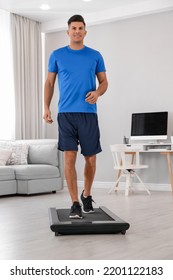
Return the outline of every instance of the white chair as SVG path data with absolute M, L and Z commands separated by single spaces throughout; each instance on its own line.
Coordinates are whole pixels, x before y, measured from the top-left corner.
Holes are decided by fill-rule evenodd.
M 114 185 L 109 191 L 110 194 L 113 190 L 116 191 L 118 190 L 118 186 L 120 179 L 121 181 L 122 176 L 126 176 L 125 196 L 128 196 L 130 190 L 133 186 L 132 185 L 132 177 L 136 177 L 139 181 L 143 187 L 146 192 L 150 195 L 150 192 L 146 187 L 139 176 L 137 175 L 136 170 L 143 169 L 149 167 L 146 165 L 141 165 L 140 163 L 139 150 L 135 150 L 130 147 L 123 144 L 113 144 L 115 145 L 110 145 L 111 152 L 113 157 L 114 167 L 115 170 L 118 170 L 118 177 Z

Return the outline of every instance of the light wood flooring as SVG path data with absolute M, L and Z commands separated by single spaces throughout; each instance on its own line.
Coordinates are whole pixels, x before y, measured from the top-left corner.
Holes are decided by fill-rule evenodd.
M 150 197 L 145 192 L 139 191 L 126 198 L 122 192 L 116 194 L 108 194 L 108 189 L 93 189 L 93 199 L 97 202 L 95 207 L 104 206 L 108 208 L 118 216 L 130 224 L 130 226 L 125 235 L 118 234 L 92 235 L 67 235 L 55 237 L 54 233 L 50 230 L 49 225 L 48 208 L 52 207 L 61 208 L 67 208 L 71 206 L 70 199 L 66 187 L 64 190 L 55 194 L 50 194 L 27 196 L 13 196 L 0 198 L 0 260 L 24 260 L 28 259 L 35 260 L 69 260 L 73 259 L 90 260 L 109 260 L 123 259 L 121 260 L 141 259 L 150 260 L 154 259 L 173 260 L 173 197 L 171 192 L 152 192 Z

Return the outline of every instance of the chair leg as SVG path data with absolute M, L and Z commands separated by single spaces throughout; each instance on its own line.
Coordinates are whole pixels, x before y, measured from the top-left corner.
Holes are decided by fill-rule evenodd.
M 135 175 L 138 179 L 142 185 L 143 187 L 149 195 L 151 195 L 150 191 L 148 189 L 144 184 L 141 179 L 136 173 L 135 171 Z
M 114 189 L 115 193 L 118 189 L 118 184 L 122 176 L 122 173 L 116 181 L 114 186 L 110 189 L 108 193 L 110 194 Z
M 129 191 L 131 186 L 132 181 L 131 180 L 131 175 L 129 172 L 126 176 L 126 181 L 125 192 L 125 196 L 128 196 L 129 195 Z

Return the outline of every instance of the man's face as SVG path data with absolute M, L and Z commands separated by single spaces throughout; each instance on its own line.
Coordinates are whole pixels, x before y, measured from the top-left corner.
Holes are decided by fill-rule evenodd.
M 69 35 L 71 42 L 78 43 L 82 42 L 87 32 L 86 32 L 84 24 L 81 22 L 72 22 L 69 26 L 67 33 Z

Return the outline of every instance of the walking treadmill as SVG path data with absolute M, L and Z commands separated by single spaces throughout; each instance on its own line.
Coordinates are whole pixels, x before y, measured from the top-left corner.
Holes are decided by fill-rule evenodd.
M 63 235 L 84 234 L 111 234 L 120 233 L 124 235 L 128 229 L 129 229 L 130 225 L 117 216 L 104 206 L 100 206 L 99 208 L 95 208 L 93 213 L 89 213 L 87 214 L 83 213 L 83 219 L 70 219 L 69 216 L 70 209 L 65 209 L 49 208 L 49 212 L 50 228 L 54 233 L 55 231 L 55 236 Z

